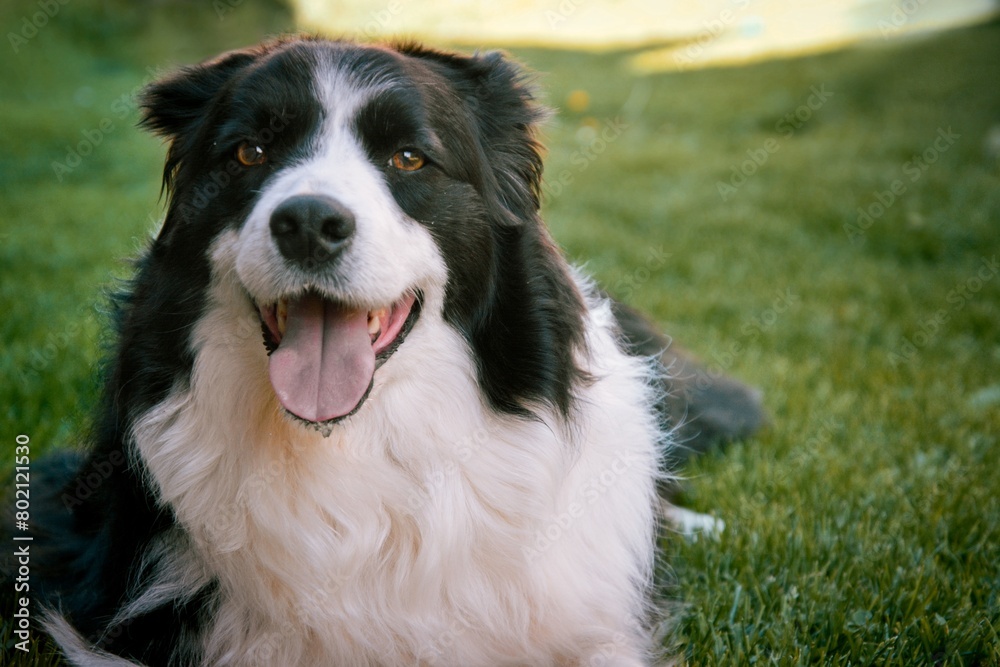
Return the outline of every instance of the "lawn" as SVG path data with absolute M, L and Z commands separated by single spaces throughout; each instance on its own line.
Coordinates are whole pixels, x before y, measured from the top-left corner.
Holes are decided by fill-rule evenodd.
M 663 627 L 663 643 L 690 665 L 1000 665 L 1000 241 L 1000 23 L 923 39 L 742 68 L 641 75 L 629 67 L 634 52 L 595 54 L 520 48 L 515 55 L 537 72 L 546 101 L 559 112 L 547 126 L 546 218 L 567 253 L 615 293 L 645 310 L 711 367 L 762 388 L 772 424 L 763 434 L 692 463 L 683 503 L 726 520 L 727 528 L 716 540 L 665 536 L 662 594 L 674 620 Z M 79 442 L 95 399 L 104 330 L 104 292 L 123 276 L 162 212 L 158 182 L 164 147 L 135 128 L 134 92 L 157 73 L 291 27 L 282 9 L 234 1 L 196 4 L 76 0 L 65 5 L 31 38 L 4 44 L 0 116 L 0 326 L 3 341 L 0 430 L 8 470 L 17 434 L 30 436 L 33 456 Z M 41 649 L 26 657 L 12 650 L 9 619 L 3 619 L 4 665 L 54 665 Z M 0 7 L 0 26 L 20 36 L 35 5 Z

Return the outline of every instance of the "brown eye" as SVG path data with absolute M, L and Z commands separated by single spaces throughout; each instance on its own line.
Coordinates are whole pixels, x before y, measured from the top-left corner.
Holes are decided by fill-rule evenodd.
M 392 157 L 390 161 L 391 166 L 402 171 L 415 171 L 420 169 L 426 165 L 426 158 L 418 151 L 411 149 L 404 149 L 395 153 Z
M 257 166 L 263 164 L 266 160 L 266 156 L 263 150 L 260 146 L 247 142 L 243 142 L 238 147 L 236 153 L 237 160 L 244 166 Z

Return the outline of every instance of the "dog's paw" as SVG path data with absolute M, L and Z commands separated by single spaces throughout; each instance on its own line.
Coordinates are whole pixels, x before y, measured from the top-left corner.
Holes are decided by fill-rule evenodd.
M 682 534 L 696 541 L 701 534 L 716 538 L 725 530 L 725 521 L 706 514 L 700 513 L 674 505 L 664 500 L 661 504 L 661 512 L 665 519 Z

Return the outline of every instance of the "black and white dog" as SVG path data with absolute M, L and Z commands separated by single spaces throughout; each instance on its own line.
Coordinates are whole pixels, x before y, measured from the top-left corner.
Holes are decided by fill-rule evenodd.
M 666 404 L 661 339 L 634 313 L 610 301 L 565 261 L 538 217 L 542 164 L 533 129 L 543 115 L 518 67 L 496 53 L 469 57 L 406 46 L 391 48 L 291 37 L 226 55 L 151 85 L 143 96 L 144 125 L 170 141 L 163 182 L 170 196 L 166 219 L 117 307 L 118 338 L 91 450 L 84 461 L 67 456 L 49 463 L 50 497 L 35 544 L 41 601 L 49 610 L 45 626 L 73 665 L 545 666 L 646 665 L 655 660 L 648 629 L 662 459 L 672 439 L 669 417 L 699 401 L 679 384 Z M 742 386 L 720 382 L 734 420 L 717 431 L 733 436 L 757 428 L 760 405 Z M 98 471 L 86 494 L 74 492 Z

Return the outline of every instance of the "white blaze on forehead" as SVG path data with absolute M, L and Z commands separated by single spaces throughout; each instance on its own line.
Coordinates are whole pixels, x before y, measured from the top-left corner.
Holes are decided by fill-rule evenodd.
M 316 65 L 313 91 L 322 108 L 323 118 L 307 148 L 307 157 L 280 169 L 267 184 L 242 229 L 236 267 L 239 278 L 257 302 L 266 303 L 302 290 L 305 285 L 317 287 L 334 297 L 362 305 L 385 306 L 397 301 L 408 290 L 426 283 L 444 285 L 445 265 L 429 232 L 405 214 L 394 199 L 386 181 L 383 166 L 373 164 L 354 125 L 358 114 L 372 98 L 392 83 L 362 82 L 332 64 Z M 334 198 L 352 212 L 356 220 L 356 231 L 340 258 L 328 267 L 318 267 L 310 273 L 284 261 L 270 234 L 270 217 L 275 208 L 290 197 L 312 194 Z

